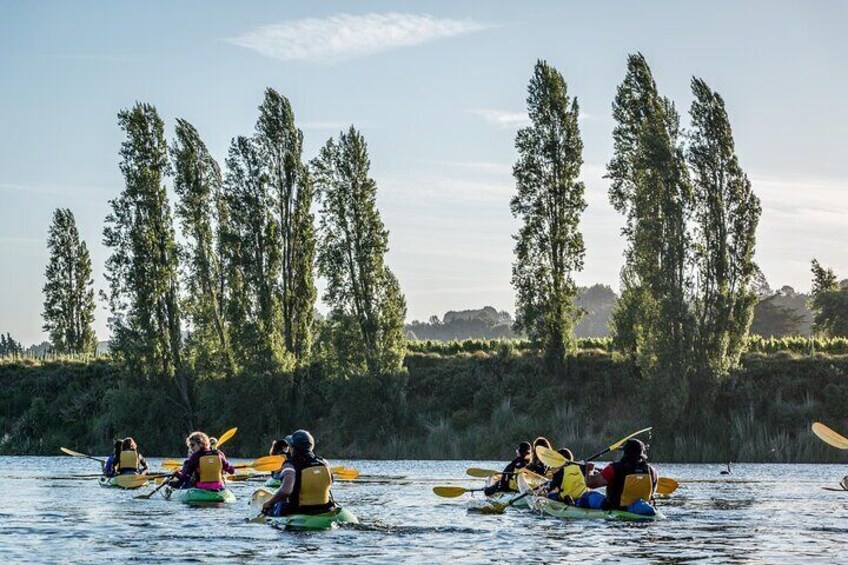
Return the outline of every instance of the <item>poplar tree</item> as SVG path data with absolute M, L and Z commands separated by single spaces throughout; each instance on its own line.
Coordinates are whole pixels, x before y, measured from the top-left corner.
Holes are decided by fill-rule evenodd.
M 814 323 L 814 332 L 827 337 L 848 337 L 848 285 L 839 283 L 836 275 L 832 269 L 822 267 L 818 261 L 814 259 L 812 265 L 813 281 L 811 307 L 815 314 Z
M 700 366 L 708 368 L 713 375 L 724 375 L 738 364 L 746 345 L 746 339 L 757 300 L 757 294 L 753 286 L 758 269 L 754 261 L 756 230 L 761 212 L 760 202 L 752 190 L 750 182 L 739 164 L 729 120 L 722 97 L 711 90 L 703 80 L 692 79 L 694 100 L 690 109 L 691 123 L 687 158 L 692 172 L 695 228 L 694 257 L 697 271 L 695 301 L 695 313 L 697 320 L 697 337 L 695 352 L 700 361 Z
M 269 87 L 265 93 L 263 104 L 259 107 L 260 115 L 256 126 L 255 141 L 260 154 L 272 198 L 280 250 L 279 302 L 282 312 L 282 330 L 286 348 L 300 364 L 308 363 L 311 347 L 316 293 L 313 268 L 315 244 L 314 219 L 311 210 L 313 190 L 307 169 L 302 160 L 303 133 L 295 126 L 294 116 L 289 100 Z
M 167 144 L 164 137 L 164 125 L 154 106 L 138 102 L 133 108 L 118 112 L 118 123 L 127 136 L 120 149 L 120 167 L 125 179 L 125 188 L 118 197 L 110 201 L 112 209 L 106 219 L 103 244 L 112 250 L 106 262 L 106 277 L 109 287 L 106 297 L 112 314 L 113 350 L 133 374 L 141 376 L 156 376 L 174 379 L 187 415 L 187 424 L 191 423 L 190 389 L 181 365 L 181 329 L 178 284 L 178 257 L 171 215 L 164 182 L 170 171 Z
M 86 245 L 80 238 L 73 213 L 68 209 L 55 209 L 52 223 L 49 229 L 47 245 L 50 258 L 45 272 L 43 324 L 44 331 L 48 333 L 53 350 L 59 353 L 92 354 L 96 351 L 97 342 L 93 326 L 95 305 L 90 255 Z
M 608 176 L 611 180 L 610 200 L 614 208 L 625 216 L 626 222 L 622 232 L 628 243 L 622 275 L 622 296 L 611 323 L 616 346 L 635 356 L 641 369 L 653 379 L 656 392 L 654 410 L 667 421 L 673 421 L 685 406 L 688 393 L 687 370 L 691 341 L 691 317 L 686 303 L 692 282 L 685 276 L 690 244 L 686 226 L 691 207 L 691 190 L 683 151 L 680 145 L 679 117 L 672 103 L 659 95 L 649 67 L 641 54 L 629 56 L 627 74 L 619 88 L 612 108 L 616 125 L 613 132 L 614 155 L 608 166 Z
M 183 302 L 183 313 L 188 323 L 190 333 L 187 342 L 187 354 L 191 355 L 195 365 L 211 370 L 223 370 L 230 375 L 234 369 L 224 317 L 224 294 L 223 275 L 217 238 L 219 229 L 226 212 L 223 206 L 222 177 L 219 165 L 212 157 L 195 128 L 188 121 L 177 119 L 176 138 L 171 148 L 174 173 L 174 188 L 179 198 L 175 208 L 186 242 L 181 250 L 184 260 L 183 287 L 185 294 Z
M 331 309 L 326 323 L 333 345 L 334 361 L 342 372 L 349 374 L 368 372 L 372 375 L 394 373 L 401 369 L 405 351 L 403 325 L 406 313 L 406 303 L 396 278 L 383 261 L 388 248 L 388 233 L 381 219 L 376 203 L 377 185 L 369 175 L 370 163 L 364 138 L 353 126 L 346 133 L 342 132 L 337 140 L 329 139 L 312 163 L 313 176 L 321 210 L 317 259 L 318 274 L 327 280 L 324 299 Z
M 578 228 L 581 213 L 585 210 L 584 185 L 579 180 L 583 146 L 578 125 L 579 106 L 576 99 L 569 98 L 565 80 L 557 70 L 543 61 L 538 61 L 528 88 L 527 104 L 531 125 L 518 131 L 515 145 L 520 156 L 513 169 L 517 191 L 511 202 L 511 213 L 523 222 L 516 237 L 515 258 L 512 270 L 512 283 L 516 291 L 517 330 L 526 332 L 530 339 L 543 348 L 549 360 L 560 366 L 575 347 L 574 327 L 579 311 L 574 305 L 577 289 L 572 273 L 582 270 L 585 251 L 583 238 Z
M 278 226 L 275 220 L 274 196 L 269 183 L 261 153 L 253 139 L 240 136 L 232 141 L 226 162 L 227 170 L 224 180 L 224 200 L 228 216 L 221 229 L 221 242 L 224 258 L 224 274 L 228 291 L 226 313 L 234 356 L 243 364 L 255 370 L 268 371 L 290 368 L 292 360 L 285 347 L 277 284 L 281 275 L 281 255 L 278 243 Z

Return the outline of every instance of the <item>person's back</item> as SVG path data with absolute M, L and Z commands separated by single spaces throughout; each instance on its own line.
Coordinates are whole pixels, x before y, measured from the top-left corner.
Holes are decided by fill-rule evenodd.
M 128 437 L 123 440 L 120 453 L 119 452 L 117 468 L 118 474 L 134 474 L 148 470 L 148 465 L 144 458 L 139 454 L 137 445 L 133 438 Z
M 643 507 L 649 505 L 653 497 L 657 481 L 657 474 L 653 467 L 648 463 L 644 443 L 638 440 L 631 439 L 624 445 L 624 454 L 620 460 L 613 463 L 604 468 L 601 474 L 606 482 L 607 504 L 610 509 L 623 509 L 640 513 L 647 513 L 649 509 Z
M 316 456 L 313 451 L 315 443 L 310 433 L 304 430 L 298 430 L 291 435 L 291 453 L 282 469 L 280 489 L 263 505 L 263 511 L 276 516 L 296 514 L 318 514 L 327 512 L 336 506 L 330 489 L 333 483 L 332 474 L 326 461 Z

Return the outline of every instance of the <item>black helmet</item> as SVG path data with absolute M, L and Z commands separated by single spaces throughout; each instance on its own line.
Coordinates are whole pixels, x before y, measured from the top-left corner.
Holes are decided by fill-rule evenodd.
M 291 436 L 290 445 L 295 448 L 304 451 L 312 451 L 315 445 L 314 437 L 306 430 L 296 430 Z
M 643 458 L 647 458 L 647 446 L 640 440 L 633 438 L 625 442 L 622 448 L 625 457 L 634 459 Z
M 532 445 L 528 442 L 524 441 L 524 442 L 519 443 L 516 449 L 522 455 L 526 455 L 532 453 Z

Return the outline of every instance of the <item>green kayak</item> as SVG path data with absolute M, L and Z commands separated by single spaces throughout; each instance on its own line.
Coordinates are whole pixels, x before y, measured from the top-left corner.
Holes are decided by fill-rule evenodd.
M 619 510 L 600 510 L 581 508 L 542 497 L 528 497 L 530 508 L 551 516 L 564 519 L 596 519 L 614 521 L 633 521 L 648 522 L 664 520 L 665 516 L 657 510 L 655 514 L 650 516 Z
M 285 516 L 268 518 L 267 523 L 277 528 L 293 530 L 325 530 L 330 529 L 337 524 L 358 524 L 359 522 L 357 518 L 353 513 L 346 509 L 340 507 L 328 512 L 314 515 L 296 514 Z
M 111 488 L 136 489 L 147 485 L 148 483 L 146 479 L 141 478 L 141 475 L 121 475 L 122 479 L 118 480 L 118 476 L 108 477 L 99 477 L 99 483 L 101 487 Z
M 196 488 L 180 489 L 172 489 L 166 486 L 165 493 L 165 498 L 169 499 L 173 498 L 181 502 L 188 504 L 204 504 L 227 503 L 232 503 L 236 502 L 236 498 L 233 492 L 226 488 L 219 491 L 215 491 Z
M 265 487 L 272 488 L 278 488 L 281 486 L 281 482 L 279 479 L 269 478 L 264 484 Z

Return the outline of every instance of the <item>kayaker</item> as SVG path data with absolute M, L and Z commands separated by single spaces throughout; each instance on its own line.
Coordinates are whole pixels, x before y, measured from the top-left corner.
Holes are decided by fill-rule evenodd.
M 289 455 L 291 436 L 287 436 L 285 439 L 278 439 L 273 441 L 269 451 L 269 456 L 276 456 L 281 455 L 285 457 Z M 283 467 L 285 464 L 285 458 L 279 470 L 271 472 L 271 478 L 275 480 L 279 480 L 281 476 Z
M 119 460 L 123 444 L 123 440 L 119 439 L 114 442 L 112 455 L 111 453 L 103 465 L 103 475 L 106 477 L 113 477 L 117 475 L 116 467 Z
M 192 455 L 185 462 L 182 468 L 176 474 L 176 479 L 170 482 L 170 487 L 179 489 L 193 487 L 199 489 L 216 491 L 225 489 L 222 473 L 235 474 L 235 469 L 227 460 L 224 454 L 220 451 L 211 449 L 210 439 L 205 433 L 197 431 L 189 435 L 186 441 Z
M 657 474 L 655 470 L 647 461 L 647 449 L 645 444 L 637 439 L 630 439 L 622 446 L 623 454 L 620 460 L 606 466 L 600 473 L 587 475 L 586 483 L 589 488 L 595 488 L 606 487 L 606 501 L 604 505 L 605 509 L 625 510 L 637 514 L 652 515 L 656 512 L 650 504 L 656 489 L 657 479 Z
M 569 462 L 554 473 L 548 488 L 548 497 L 561 502 L 583 508 L 602 509 L 607 498 L 603 494 L 589 489 L 586 480 L 587 473 L 591 471 L 593 467 L 592 463 L 582 464 L 575 463 L 573 454 L 568 448 L 563 448 L 557 451 Z
M 118 458 L 117 469 L 117 474 L 141 474 L 145 473 L 149 470 L 149 466 L 146 460 L 138 451 L 137 445 L 132 437 L 127 437 L 122 441 L 120 454 Z
M 262 505 L 262 513 L 272 516 L 282 516 L 294 514 L 322 514 L 336 507 L 331 491 L 333 481 L 331 471 L 327 462 L 314 454 L 315 440 L 307 430 L 298 430 L 290 436 L 290 456 L 283 466 L 281 474 L 281 486 L 273 496 Z
M 532 446 L 529 442 L 520 442 L 516 448 L 516 456 L 503 470 L 498 480 L 495 484 L 488 486 L 484 489 L 484 494 L 490 496 L 498 492 L 518 492 L 518 486 L 516 480 L 516 472 L 528 466 L 532 458 L 531 456 Z
M 551 471 L 538 457 L 536 450 L 537 447 L 542 446 L 548 449 L 552 449 L 550 441 L 546 438 L 540 436 L 535 439 L 532 446 L 532 454 L 531 461 L 527 467 L 528 470 L 545 477 Z

